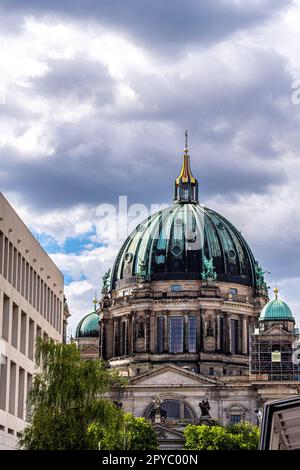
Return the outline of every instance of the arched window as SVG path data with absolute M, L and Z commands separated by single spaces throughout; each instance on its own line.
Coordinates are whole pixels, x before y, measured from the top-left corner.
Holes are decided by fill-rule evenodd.
M 247 410 L 241 404 L 235 403 L 237 404 L 233 404 L 226 409 L 226 413 L 228 420 L 230 424 L 237 424 L 244 420 L 245 420 L 245 415 Z
M 160 407 L 166 420 L 178 420 L 180 419 L 191 420 L 195 417 L 193 412 L 189 405 L 185 402 L 180 400 L 170 399 L 169 400 L 165 400 L 161 403 Z M 146 418 L 151 419 L 154 417 L 154 405 L 150 405 L 144 414 Z

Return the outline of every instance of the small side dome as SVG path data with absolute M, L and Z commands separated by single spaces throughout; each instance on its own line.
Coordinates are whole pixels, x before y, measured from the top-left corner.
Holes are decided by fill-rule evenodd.
M 91 337 L 98 337 L 99 335 L 99 317 L 97 313 L 93 312 L 85 316 L 79 323 L 76 329 L 76 338 Z
M 278 298 L 278 290 L 276 287 L 274 290 L 275 295 L 275 299 L 267 303 L 263 309 L 261 313 L 259 318 L 259 322 L 265 321 L 284 320 L 295 321 L 289 306 L 283 301 Z

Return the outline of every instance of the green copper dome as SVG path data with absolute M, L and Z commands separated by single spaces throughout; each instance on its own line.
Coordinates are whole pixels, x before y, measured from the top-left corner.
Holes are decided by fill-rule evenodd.
M 234 283 L 255 287 L 260 287 L 257 283 L 256 271 L 258 267 L 247 243 L 238 230 L 226 219 L 214 211 L 199 204 L 198 191 L 198 182 L 191 172 L 190 157 L 187 145 L 187 132 L 181 172 L 175 181 L 173 205 L 150 216 L 136 227 L 122 246 L 116 259 L 111 275 L 111 289 L 116 289 L 135 284 L 138 280 L 205 280 L 209 276 L 214 281 Z
M 287 320 L 294 321 L 292 313 L 288 305 L 282 300 L 277 298 L 278 290 L 274 288 L 275 295 L 275 299 L 267 303 L 260 314 L 259 321 Z
M 99 317 L 97 313 L 93 312 L 84 317 L 79 323 L 76 330 L 76 338 L 89 337 L 98 337 L 99 335 Z
M 255 268 L 255 261 L 251 250 L 239 231 L 227 220 L 216 212 L 197 203 L 183 203 L 177 202 L 168 208 L 154 214 L 137 226 L 125 242 L 120 250 L 112 271 L 111 285 L 113 289 L 129 283 L 134 282 L 135 277 L 142 274 L 146 279 L 157 280 L 201 280 L 201 274 L 204 268 L 205 259 L 212 260 L 218 282 L 220 281 L 256 286 Z

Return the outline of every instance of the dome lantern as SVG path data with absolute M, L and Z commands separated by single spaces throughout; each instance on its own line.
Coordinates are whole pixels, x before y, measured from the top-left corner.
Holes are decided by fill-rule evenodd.
M 278 288 L 274 288 L 275 299 L 272 300 L 266 304 L 261 312 L 259 319 L 259 322 L 274 321 L 290 321 L 295 322 L 294 318 L 290 308 L 284 301 L 278 298 L 278 294 L 279 292 Z
M 185 145 L 183 157 L 183 161 L 181 171 L 179 177 L 175 181 L 175 193 L 174 202 L 179 203 L 189 203 L 198 204 L 198 183 L 197 179 L 193 175 L 190 166 L 190 157 L 188 147 L 188 133 L 186 129 L 185 134 Z

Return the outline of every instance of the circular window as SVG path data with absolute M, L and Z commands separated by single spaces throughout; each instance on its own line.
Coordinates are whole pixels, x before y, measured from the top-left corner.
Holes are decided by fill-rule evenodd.
M 217 222 L 219 223 L 217 225 L 219 229 L 224 230 L 225 229 L 225 225 L 221 222 Z
M 236 257 L 236 253 L 232 250 L 231 249 L 228 253 L 228 257 L 231 259 L 235 259 Z
M 181 255 L 182 251 L 181 247 L 179 245 L 175 245 L 172 249 L 172 251 L 171 249 L 173 255 L 177 257 Z
M 128 264 L 129 263 L 131 262 L 133 258 L 133 254 L 131 252 L 127 252 L 125 256 L 125 260 Z
M 136 229 L 138 232 L 142 232 L 144 230 L 144 226 L 145 225 L 142 224 L 138 225 Z

